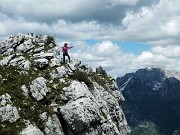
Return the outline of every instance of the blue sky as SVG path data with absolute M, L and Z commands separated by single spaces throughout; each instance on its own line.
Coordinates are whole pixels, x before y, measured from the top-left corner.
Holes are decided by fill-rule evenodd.
M 131 53 L 135 55 L 140 55 L 143 51 L 147 51 L 150 50 L 151 46 L 152 45 L 141 43 L 130 41 L 116 41 L 112 43 L 116 44 L 121 48 L 124 53 Z M 98 43 L 99 42 L 103 42 L 101 41 L 90 39 L 88 40 L 86 40 L 84 41 L 88 43 L 86 44 L 93 45 L 94 45 Z
M 140 55 L 143 51 L 147 51 L 150 50 L 151 46 L 147 44 L 141 43 L 130 41 L 123 41 L 125 42 L 122 41 L 120 42 L 114 42 L 117 44 L 122 48 L 123 52 L 128 53 L 132 53 L 136 55 Z
M 180 53 L 179 55 L 180 49 L 180 1 L 178 0 L 98 0 L 93 0 L 89 1 L 85 0 L 53 0 L 44 2 L 43 0 L 0 0 L 0 41 L 5 40 L 8 36 L 20 33 L 24 34 L 31 33 L 54 36 L 58 45 L 63 45 L 64 41 L 75 45 L 75 48 L 70 51 L 71 56 L 93 67 L 101 66 L 108 71 L 107 72 L 113 76 L 121 76 L 130 72 L 134 72 L 140 68 L 144 68 L 148 66 L 160 66 L 170 70 L 174 70 L 180 73 Z

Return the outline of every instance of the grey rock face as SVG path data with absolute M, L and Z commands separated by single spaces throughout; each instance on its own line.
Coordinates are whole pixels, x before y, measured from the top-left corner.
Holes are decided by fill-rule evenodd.
M 51 117 L 47 115 L 47 112 L 44 112 L 44 113 L 40 115 L 40 117 L 45 123 L 45 127 L 44 132 L 48 135 L 64 135 L 61 125 L 61 124 L 56 114 L 53 114 Z
M 44 135 L 44 133 L 37 127 L 31 124 L 29 125 L 24 129 L 20 132 L 20 135 Z
M 38 69 L 46 69 L 48 66 L 48 60 L 44 58 L 35 60 L 34 59 L 35 65 Z
M 96 83 L 94 83 L 94 90 L 90 91 L 89 90 L 87 86 L 83 83 L 77 82 L 78 81 L 73 81 L 71 85 L 68 87 L 64 88 L 65 95 L 68 99 L 68 103 L 60 108 L 60 112 L 65 120 L 66 120 L 70 128 L 73 130 L 74 134 L 101 134 L 116 135 L 114 134 L 121 135 L 125 135 L 129 129 L 127 128 L 127 124 L 124 115 L 120 106 L 116 98 L 114 97 L 102 87 L 100 86 Z
M 18 112 L 17 108 L 12 106 L 11 97 L 10 95 L 6 93 L 5 95 L 1 95 L 0 98 L 0 117 L 1 121 L 8 121 L 12 123 L 12 122 L 16 122 L 20 117 L 18 113 Z
M 45 95 L 46 97 L 47 92 L 50 92 L 50 90 L 46 85 L 46 79 L 43 78 L 43 77 L 39 77 L 37 78 L 34 80 L 33 80 L 31 85 L 30 86 L 30 92 L 31 92 L 33 97 L 37 100 L 39 101 L 40 100 L 44 98 Z
M 96 73 L 98 74 L 105 75 L 106 73 L 106 71 L 100 66 L 96 68 Z
M 33 63 L 37 68 L 42 69 L 46 69 L 49 64 L 49 60 L 51 60 L 54 56 L 55 51 L 48 52 L 47 53 L 45 49 L 48 47 L 51 48 L 53 48 L 52 44 L 48 44 L 46 45 L 48 38 L 47 36 L 37 36 L 27 35 L 17 34 L 19 35 L 9 37 L 6 41 L 1 43 L 0 46 L 0 54 L 4 55 L 4 56 L 2 60 L 0 60 L 0 65 L 6 65 L 19 66 L 23 69 L 28 71 Z
M 98 71 L 98 74 L 92 70 L 92 68 L 87 65 L 82 65 L 80 61 L 72 58 L 71 63 L 61 66 L 59 53 L 57 52 L 58 48 L 55 44 L 52 37 L 46 36 L 40 36 L 32 34 L 30 35 L 25 35 L 17 34 L 19 35 L 9 37 L 6 41 L 0 44 L 0 69 L 0 84 L 2 87 L 0 93 L 0 134 L 40 135 L 120 135 L 128 135 L 130 132 L 127 122 L 121 107 L 121 103 L 124 99 L 113 78 L 107 75 L 104 70 Z M 8 121 L 14 124 L 7 124 Z

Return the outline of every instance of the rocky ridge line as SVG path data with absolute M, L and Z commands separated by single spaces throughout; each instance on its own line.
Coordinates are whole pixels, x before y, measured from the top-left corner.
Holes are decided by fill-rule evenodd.
M 0 44 L 0 85 L 2 86 L 0 89 L 0 134 L 12 134 L 27 135 L 31 134 L 40 135 L 114 135 L 126 135 L 130 132 L 123 112 L 120 105 L 124 98 L 118 89 L 114 79 L 105 73 L 101 67 L 97 68 L 97 72 L 95 72 L 87 65 L 81 64 L 81 62 L 74 59 L 72 62 L 62 66 L 60 63 L 59 51 L 53 38 L 53 37 L 41 35 L 39 36 L 34 34 L 24 35 L 19 34 L 14 36 L 10 36 L 6 41 Z
M 180 115 L 179 117 L 180 111 L 180 76 L 177 72 L 165 70 L 165 69 L 157 67 L 148 67 L 146 68 L 137 70 L 135 73 L 130 73 L 116 80 L 120 90 L 125 98 L 125 102 L 123 102 L 122 106 L 126 116 L 129 125 L 133 127 L 137 126 L 140 131 L 144 129 L 140 129 L 143 125 L 141 122 L 147 121 L 148 121 L 148 124 L 145 122 L 144 125 L 149 125 L 152 128 L 157 130 L 159 128 L 162 133 L 166 135 L 175 135 L 175 131 L 179 133 L 180 122 Z M 157 129 L 153 127 L 158 127 Z M 132 132 L 133 135 L 133 129 Z

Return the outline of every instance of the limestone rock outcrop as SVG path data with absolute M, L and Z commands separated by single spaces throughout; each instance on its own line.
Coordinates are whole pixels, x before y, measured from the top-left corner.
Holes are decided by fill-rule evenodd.
M 0 93 L 0 134 L 27 135 L 33 134 L 36 135 L 128 135 L 130 131 L 120 104 L 125 100 L 118 88 L 113 78 L 105 73 L 105 70 L 101 69 L 97 74 L 92 68 L 87 65 L 83 65 L 80 61 L 73 59 L 71 63 L 61 65 L 60 62 L 61 59 L 53 37 L 40 35 L 40 36 L 33 34 L 25 35 L 17 34 L 19 35 L 11 36 L 5 41 L 0 44 L 0 86 L 1 84 Z

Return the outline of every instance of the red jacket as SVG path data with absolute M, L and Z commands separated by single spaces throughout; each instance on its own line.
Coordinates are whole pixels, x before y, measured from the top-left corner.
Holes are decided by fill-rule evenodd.
M 70 49 L 74 47 L 75 46 L 70 46 L 72 47 L 62 47 L 62 51 L 63 53 L 67 53 L 68 51 L 68 49 Z

